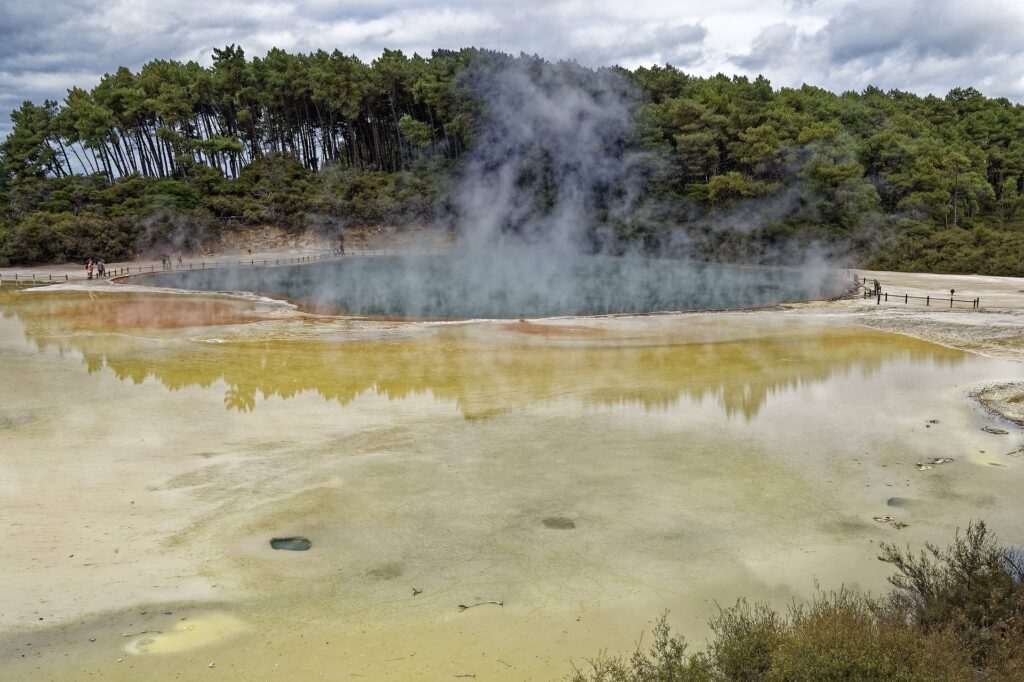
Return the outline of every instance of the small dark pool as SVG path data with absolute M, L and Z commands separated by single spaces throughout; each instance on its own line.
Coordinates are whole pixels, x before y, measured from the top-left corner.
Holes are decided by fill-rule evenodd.
M 270 542 L 271 547 L 276 550 L 301 551 L 305 551 L 310 549 L 312 545 L 311 541 L 304 537 L 286 537 L 284 538 L 273 538 Z
M 783 302 L 826 298 L 839 293 L 838 278 L 831 272 L 702 264 L 674 260 L 631 257 L 579 256 L 568 259 L 545 258 L 536 251 L 499 251 L 492 254 L 455 254 L 439 256 L 348 257 L 337 261 L 295 266 L 178 271 L 145 276 L 139 283 L 204 291 L 248 291 L 283 298 L 305 307 L 357 315 L 415 318 L 506 318 L 631 313 L 759 307 Z

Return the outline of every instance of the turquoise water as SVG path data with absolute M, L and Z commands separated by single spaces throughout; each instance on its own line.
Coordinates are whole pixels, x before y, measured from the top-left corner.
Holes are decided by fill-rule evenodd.
M 168 272 L 144 277 L 139 282 L 159 286 L 208 291 L 249 291 L 287 299 L 304 306 L 359 315 L 423 318 L 509 318 L 745 308 L 833 296 L 840 290 L 835 273 L 701 264 L 670 260 L 629 257 L 577 257 L 564 261 L 538 259 L 535 252 L 506 251 L 482 258 L 459 254 L 439 256 L 353 257 L 331 262 L 269 268 Z

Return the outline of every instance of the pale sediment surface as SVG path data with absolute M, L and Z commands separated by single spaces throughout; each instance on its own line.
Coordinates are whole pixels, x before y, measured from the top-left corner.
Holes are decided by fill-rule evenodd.
M 1024 365 L 857 326 L 884 314 L 853 303 L 780 312 L 446 324 L 359 321 L 315 317 L 255 302 L 118 293 L 36 292 L 2 298 L 0 369 L 6 392 L 0 407 L 0 526 L 5 550 L 0 556 L 0 667 L 16 679 L 175 679 L 217 674 L 223 678 L 438 679 L 473 673 L 480 679 L 554 679 L 570 671 L 569 660 L 626 647 L 666 607 L 673 625 L 700 645 L 715 604 L 743 596 L 780 603 L 813 595 L 815 579 L 827 588 L 884 589 L 887 568 L 876 560 L 878 542 L 942 541 L 973 518 L 983 518 L 1009 543 L 1022 544 L 1024 460 L 1004 454 L 1020 444 L 1020 431 L 982 410 L 969 395 L 979 385 L 1024 379 Z M 306 552 L 275 551 L 272 537 L 309 537 Z M 954 461 L 922 470 L 915 465 L 940 456 Z M 906 529 L 872 520 L 893 515 Z M 1006 436 L 983 432 L 982 426 L 1003 426 Z
M 993 413 L 1019 426 L 1024 426 L 1024 382 L 1008 382 L 995 384 L 981 387 L 973 394 L 976 399 Z
M 878 279 L 884 292 L 889 293 L 888 301 L 877 302 L 875 298 L 856 298 L 848 301 L 808 306 L 834 314 L 848 313 L 855 323 L 926 339 L 948 346 L 986 355 L 1024 360 L 1024 278 L 1005 277 L 859 271 L 866 281 Z M 904 295 L 931 298 L 930 305 L 919 299 L 903 299 Z M 959 300 L 980 300 L 977 310 Z M 950 290 L 954 290 L 957 301 L 952 307 L 949 303 Z

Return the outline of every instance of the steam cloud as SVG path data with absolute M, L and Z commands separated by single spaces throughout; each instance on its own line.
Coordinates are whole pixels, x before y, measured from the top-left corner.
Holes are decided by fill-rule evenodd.
M 625 80 L 610 70 L 591 71 L 566 62 L 554 65 L 539 61 L 501 61 L 469 71 L 468 84 L 486 106 L 480 136 L 455 198 L 460 214 L 459 228 L 466 247 L 477 250 L 515 244 L 553 249 L 559 253 L 579 251 L 593 225 L 609 210 L 625 212 L 638 193 L 636 159 L 625 151 L 632 128 L 634 99 Z
M 413 256 L 391 259 L 350 259 L 342 263 L 234 273 L 230 284 L 223 273 L 212 272 L 162 276 L 162 280 L 193 288 L 274 292 L 301 302 L 355 313 L 420 317 L 523 317 L 752 306 L 826 295 L 834 285 L 819 267 L 790 271 L 714 266 L 685 260 L 687 241 L 672 238 L 643 248 L 617 238 L 617 231 L 667 211 L 644 198 L 644 180 L 657 170 L 657 160 L 629 145 L 638 98 L 626 80 L 610 69 L 593 71 L 571 63 L 550 64 L 539 59 L 498 57 L 480 62 L 467 72 L 463 85 L 475 93 L 482 107 L 478 138 L 452 199 L 457 215 L 458 240 L 454 253 L 441 257 Z

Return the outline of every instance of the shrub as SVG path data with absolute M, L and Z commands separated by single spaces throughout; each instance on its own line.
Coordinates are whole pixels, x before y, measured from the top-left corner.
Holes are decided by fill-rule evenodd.
M 654 643 L 647 652 L 638 648 L 629 659 L 601 654 L 582 670 L 573 668 L 572 682 L 678 682 L 717 681 L 770 682 L 966 680 L 1024 680 L 1024 577 L 1020 552 L 1000 546 L 983 522 L 972 523 L 944 550 L 930 544 L 918 556 L 883 543 L 880 559 L 896 568 L 890 593 L 877 598 L 848 591 L 822 592 L 809 604 L 792 606 L 785 617 L 766 604 L 750 604 L 741 598 L 733 607 L 723 609 L 709 622 L 714 636 L 706 651 L 688 655 L 686 641 L 671 633 L 664 614 L 654 627 Z
M 762 680 L 771 667 L 772 657 L 782 641 L 786 624 L 776 611 L 764 604 L 751 605 L 744 599 L 739 599 L 734 607 L 719 610 L 719 614 L 711 620 L 710 627 L 715 636 L 709 648 L 709 653 L 720 676 L 726 679 Z
M 845 680 L 911 681 L 928 679 L 959 680 L 972 679 L 973 673 L 965 654 L 949 643 L 951 639 L 940 634 L 930 637 L 920 630 L 880 619 L 871 598 L 842 590 L 818 596 L 810 605 L 793 607 L 784 634 L 772 656 L 771 667 L 762 679 L 781 682 L 823 682 Z M 749 679 L 741 676 L 724 678 L 732 680 Z
M 653 630 L 654 642 L 648 651 L 644 651 L 638 646 L 628 662 L 620 657 L 609 657 L 602 653 L 595 659 L 587 661 L 588 670 L 575 670 L 571 678 L 572 682 L 709 682 L 715 679 L 712 668 L 705 656 L 698 654 L 690 656 L 686 654 L 687 645 L 681 636 L 673 635 L 667 623 L 667 614 L 662 614 Z
M 63 216 L 53 224 L 54 239 L 52 260 L 76 262 L 83 262 L 91 258 L 98 258 L 109 261 L 129 259 L 135 254 L 136 229 L 130 222 L 120 219 L 111 220 L 94 214 L 83 214 L 75 216 Z
M 892 565 L 898 571 L 889 579 L 895 590 L 888 596 L 888 606 L 894 618 L 906 620 L 925 632 L 952 631 L 969 654 L 974 664 L 984 668 L 1011 665 L 1024 660 L 1024 570 L 1019 552 L 1001 546 L 983 522 L 969 524 L 965 533 L 957 532 L 953 545 L 943 549 L 930 544 L 916 556 L 893 545 L 882 544 L 881 560 Z

